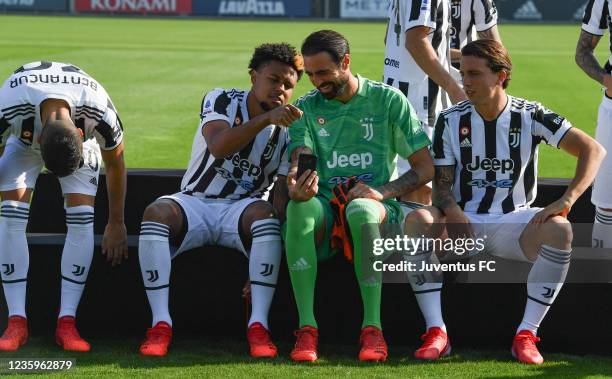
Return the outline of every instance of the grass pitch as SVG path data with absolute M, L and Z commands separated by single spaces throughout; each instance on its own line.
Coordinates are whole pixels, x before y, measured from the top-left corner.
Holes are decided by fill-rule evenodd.
M 172 346 L 168 356 L 162 358 L 142 357 L 137 352 L 138 340 L 119 341 L 92 341 L 93 351 L 85 354 L 67 354 L 61 351 L 48 339 L 37 338 L 32 340 L 17 353 L 3 354 L 0 358 L 13 357 L 19 359 L 57 359 L 76 358 L 73 370 L 48 374 L 22 375 L 26 377 L 88 377 L 179 378 L 223 377 L 255 378 L 320 377 L 457 378 L 508 378 L 527 377 L 550 378 L 590 378 L 605 377 L 612 372 L 612 359 L 592 356 L 577 356 L 562 354 L 545 354 L 546 362 L 540 366 L 528 366 L 515 362 L 508 351 L 481 352 L 472 350 L 459 350 L 437 362 L 418 362 L 411 358 L 412 348 L 391 347 L 389 361 L 381 364 L 361 363 L 357 361 L 357 346 L 342 347 L 332 346 L 321 346 L 321 358 L 314 364 L 296 364 L 288 359 L 290 345 L 280 345 L 281 357 L 273 360 L 255 360 L 247 356 L 247 343 L 207 341 L 190 341 L 178 340 Z
M 129 167 L 187 168 L 193 136 L 199 120 L 198 115 L 203 94 L 214 87 L 233 87 L 246 88 L 250 86 L 247 66 L 254 47 L 265 42 L 287 41 L 298 47 L 310 32 L 324 28 L 333 28 L 346 35 L 351 44 L 353 60 L 352 71 L 374 79 L 382 78 L 385 23 L 259 21 L 168 19 L 17 16 L 1 15 L 0 20 L 2 35 L 0 42 L 0 78 L 5 78 L 23 63 L 39 60 L 52 60 L 69 62 L 81 67 L 105 86 L 119 110 L 126 130 L 126 160 Z M 574 63 L 574 49 L 581 28 L 577 25 L 500 25 L 501 35 L 511 54 L 515 68 L 509 92 L 514 95 L 537 100 L 571 120 L 574 125 L 594 136 L 597 108 L 602 94 L 597 83 L 588 78 Z M 576 160 L 552 148 L 542 147 L 540 157 L 540 176 L 545 177 L 572 177 Z M 313 88 L 305 76 L 295 90 L 294 99 Z M 598 58 L 607 59 L 607 39 L 603 37 L 598 50 Z

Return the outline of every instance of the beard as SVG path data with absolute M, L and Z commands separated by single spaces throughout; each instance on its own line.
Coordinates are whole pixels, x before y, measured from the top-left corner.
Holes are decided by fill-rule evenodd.
M 263 101 L 259 102 L 260 106 L 264 111 L 265 112 L 267 112 L 273 109 L 270 105 Z
M 327 99 L 330 100 L 337 97 L 342 94 L 345 90 L 349 79 L 339 79 L 336 81 L 331 81 L 322 83 L 318 88 L 320 93 Z M 327 85 L 331 85 L 331 90 L 326 93 L 321 92 L 319 88 L 327 86 Z

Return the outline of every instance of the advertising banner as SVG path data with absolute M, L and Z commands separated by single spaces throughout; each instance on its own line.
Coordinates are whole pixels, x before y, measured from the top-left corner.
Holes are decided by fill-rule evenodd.
M 38 12 L 65 12 L 69 11 L 69 0 L 0 0 L 0 11 L 16 11 L 25 12 L 29 11 Z
M 238 16 L 257 17 L 308 17 L 312 15 L 312 0 L 302 0 L 298 1 L 294 0 L 194 0 L 193 11 L 194 15 L 219 16 L 225 16 L 234 17 Z
M 137 14 L 155 14 L 184 15 L 192 14 L 192 0 L 75 0 L 75 9 L 77 12 L 90 13 L 114 13 Z
M 377 19 L 385 19 L 388 17 L 387 12 L 389 0 L 341 0 L 340 5 L 340 18 Z

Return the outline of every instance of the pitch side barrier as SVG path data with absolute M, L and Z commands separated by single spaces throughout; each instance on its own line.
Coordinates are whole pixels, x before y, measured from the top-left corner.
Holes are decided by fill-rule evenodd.
M 91 339 L 108 337 L 136 339 L 141 338 L 151 319 L 139 268 L 137 249 L 139 227 L 144 208 L 161 195 L 173 193 L 178 189 L 184 170 L 141 170 L 135 169 L 128 172 L 128 189 L 125 214 L 129 240 L 129 259 L 119 266 L 112 268 L 100 253 L 100 241 L 108 214 L 105 176 L 101 175 L 95 210 L 96 249 L 83 297 L 78 312 L 78 323 L 83 336 Z M 208 246 L 183 254 L 173 261 L 170 296 L 170 307 L 173 318 L 176 338 L 220 339 L 244 339 L 247 316 L 241 293 L 248 274 L 247 261 L 239 252 L 230 249 Z M 446 321 L 455 349 L 480 347 L 507 349 L 523 313 L 526 297 L 525 284 L 519 283 L 485 281 L 467 284 L 460 273 L 446 272 L 443 293 L 443 308 Z M 52 337 L 59 305 L 60 283 L 60 262 L 65 230 L 64 212 L 58 181 L 47 173 L 39 177 L 32 202 L 29 226 L 30 260 L 27 309 L 32 335 Z M 542 351 L 557 352 L 611 354 L 612 328 L 607 327 L 612 309 L 612 286 L 605 283 L 572 283 L 566 284 L 540 329 Z M 356 344 L 362 315 L 362 306 L 353 267 L 339 255 L 318 267 L 315 308 L 320 330 L 321 344 Z M 383 287 L 382 322 L 392 352 L 396 346 L 414 346 L 425 327 L 409 283 L 386 283 Z M 297 313 L 287 269 L 283 261 L 271 313 L 271 327 L 275 340 L 293 341 L 292 331 L 297 327 Z M 536 205 L 544 205 L 561 196 L 569 180 L 560 179 L 540 179 Z M 575 224 L 592 222 L 594 212 L 588 192 L 577 201 L 569 217 Z M 579 272 L 612 271 L 612 265 L 587 264 L 589 260 L 574 260 L 571 270 Z M 2 298 L 0 314 L 0 329 L 5 328 L 7 315 Z M 604 325 L 595 333 L 584 333 L 584 325 Z M 574 236 L 589 244 L 591 234 Z M 508 263 L 499 261 L 500 268 Z

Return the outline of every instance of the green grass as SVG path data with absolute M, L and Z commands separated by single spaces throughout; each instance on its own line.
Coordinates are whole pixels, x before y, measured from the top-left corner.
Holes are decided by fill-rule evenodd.
M 295 364 L 288 359 L 289 345 L 281 345 L 281 357 L 273 360 L 254 360 L 246 355 L 246 343 L 226 342 L 176 341 L 167 357 L 161 358 L 143 357 L 137 354 L 138 340 L 120 341 L 93 341 L 93 351 L 87 354 L 63 353 L 48 340 L 39 338 L 32 340 L 17 353 L 2 354 L 1 358 L 13 357 L 19 359 L 57 359 L 76 358 L 76 364 L 73 370 L 51 374 L 55 377 L 72 377 L 76 376 L 99 377 L 231 377 L 264 377 L 269 378 L 306 377 L 377 377 L 446 378 L 468 377 L 473 378 L 508 378 L 523 377 L 554 378 L 587 378 L 604 377 L 612 372 L 612 358 L 591 356 L 576 356 L 564 354 L 545 354 L 546 362 L 538 367 L 523 365 L 515 362 L 508 351 L 495 351 L 485 352 L 470 350 L 456 351 L 452 356 L 433 363 L 419 362 L 411 358 L 412 348 L 391 348 L 389 360 L 383 364 L 371 364 L 357 362 L 357 346 L 321 346 L 321 358 L 315 364 Z M 35 377 L 43 375 L 29 375 L 26 377 Z
M 215 87 L 237 87 L 246 88 L 250 85 L 246 67 L 254 46 L 265 42 L 286 41 L 298 46 L 310 32 L 323 28 L 333 28 L 345 34 L 352 45 L 353 71 L 374 79 L 382 78 L 384 23 L 245 21 L 224 20 L 148 19 L 68 17 L 14 16 L 1 15 L 2 37 L 0 41 L 0 77 L 7 77 L 15 69 L 24 63 L 43 59 L 70 62 L 81 67 L 105 86 L 120 111 L 126 130 L 126 160 L 129 167 L 185 168 L 189 158 L 193 135 L 197 126 L 200 103 L 203 93 Z M 588 78 L 574 63 L 574 48 L 579 32 L 579 25 L 501 25 L 501 35 L 511 54 L 515 68 L 509 93 L 530 99 L 536 99 L 571 120 L 573 124 L 593 135 L 601 95 L 598 84 Z M 541 150 L 540 175 L 544 177 L 572 177 L 576 160 L 546 146 Z M 294 99 L 312 88 L 305 77 L 295 91 Z M 606 56 L 607 39 L 603 37 L 597 55 L 603 60 Z

